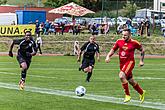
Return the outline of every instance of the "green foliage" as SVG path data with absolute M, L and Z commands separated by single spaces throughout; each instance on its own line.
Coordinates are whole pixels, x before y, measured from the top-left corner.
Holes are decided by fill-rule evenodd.
M 132 2 L 127 2 L 127 3 L 123 8 L 124 12 L 123 10 L 123 15 L 121 15 L 129 18 L 130 18 L 134 17 L 136 12 L 136 10 L 140 9 L 140 7 L 136 7 L 138 6 L 134 3 Z
M 7 2 L 7 0 L 0 0 L 0 5 L 8 3 Z
M 67 4 L 68 3 L 72 2 L 76 3 L 80 5 L 82 4 L 82 2 L 78 0 L 47 0 L 44 4 L 45 7 L 55 7 L 56 8 Z

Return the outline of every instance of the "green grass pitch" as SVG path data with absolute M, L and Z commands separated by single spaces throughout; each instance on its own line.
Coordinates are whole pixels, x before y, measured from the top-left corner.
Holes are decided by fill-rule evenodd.
M 139 96 L 137 92 L 130 86 L 130 90 L 132 101 L 126 104 L 122 103 L 123 98 L 124 94 L 120 81 L 118 77 L 119 67 L 119 63 L 118 58 L 113 57 L 111 62 L 107 64 L 104 61 L 104 57 L 101 58 L 101 62 L 96 62 L 92 78 L 90 83 L 85 82 L 86 74 L 81 71 L 78 71 L 79 63 L 76 62 L 76 56 L 37 56 L 33 57 L 33 60 L 27 74 L 26 87 L 24 91 L 18 91 L 17 87 L 20 77 L 20 69 L 15 57 L 11 58 L 7 56 L 0 56 L 0 110 L 149 110 L 164 109 L 165 105 L 165 68 L 165 64 L 164 59 L 155 58 L 145 59 L 145 66 L 139 69 L 138 64 L 139 59 L 136 59 L 136 65 L 133 72 L 135 80 L 147 91 L 146 97 L 144 104 L 138 104 Z M 88 90 L 84 97 L 80 98 L 74 94 L 75 88 L 80 85 L 84 86 Z

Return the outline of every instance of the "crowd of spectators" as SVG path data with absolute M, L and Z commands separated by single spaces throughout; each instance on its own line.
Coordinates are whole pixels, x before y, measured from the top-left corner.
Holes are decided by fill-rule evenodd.
M 55 34 L 53 35 L 59 34 L 63 35 L 65 31 L 66 32 L 69 32 L 73 34 L 74 35 L 79 35 L 82 31 L 86 29 L 88 32 L 94 35 L 106 34 L 110 32 L 110 27 L 108 23 L 104 23 L 100 24 L 95 23 L 95 22 L 90 24 L 89 22 L 87 25 L 76 24 L 74 21 L 73 23 L 68 25 L 63 22 L 57 23 L 48 20 L 47 19 L 45 23 L 41 22 L 40 23 L 37 19 L 35 23 L 36 27 L 36 31 L 35 31 L 37 36 L 44 35 L 48 35 Z M 144 33 L 145 31 L 146 35 L 146 36 L 150 36 L 150 22 L 148 18 L 144 19 L 146 20 L 141 20 L 137 25 L 136 27 L 132 25 L 132 23 L 131 19 L 128 19 L 125 24 L 119 25 L 118 25 L 116 34 L 120 34 L 124 28 L 128 28 L 130 29 L 132 34 L 142 36 Z
M 107 24 L 98 24 L 94 23 L 90 24 L 90 23 L 84 26 L 85 25 L 77 24 L 73 23 L 68 25 L 68 24 L 63 23 L 65 22 L 56 23 L 52 21 L 46 20 L 45 24 L 44 22 L 39 22 L 39 20 L 36 20 L 35 25 L 36 25 L 36 29 L 35 31 L 37 36 L 42 35 L 49 35 L 54 34 L 54 35 L 58 34 L 62 34 L 63 36 L 64 32 L 69 32 L 73 34 L 74 35 L 78 35 L 84 30 L 88 30 L 88 32 L 94 35 L 103 34 L 107 34 L 109 31 L 109 25 Z
M 136 27 L 132 25 L 132 23 L 131 19 L 128 19 L 125 24 L 121 25 L 120 24 L 117 28 L 117 34 L 123 33 L 122 32 L 122 30 L 125 28 L 129 28 L 131 31 L 132 35 L 136 35 L 143 36 L 144 33 L 146 33 L 146 36 L 150 36 L 150 32 L 149 29 L 150 31 L 150 26 L 151 24 L 147 16 L 145 20 L 140 20 L 142 21 L 138 22 Z

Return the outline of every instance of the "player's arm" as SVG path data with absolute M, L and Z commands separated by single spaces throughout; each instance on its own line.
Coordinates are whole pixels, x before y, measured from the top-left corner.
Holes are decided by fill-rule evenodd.
M 97 49 L 96 53 L 97 61 L 100 62 L 100 56 L 99 45 L 97 43 Z
M 13 57 L 13 55 L 12 51 L 15 44 L 18 45 L 22 42 L 23 39 L 16 39 L 14 40 L 13 40 L 9 48 L 9 53 L 7 54 L 11 57 Z
M 80 50 L 78 51 L 77 62 L 80 62 L 81 61 L 81 57 L 82 51 Z
M 105 62 L 108 63 L 110 62 L 110 58 L 115 52 L 112 48 L 109 53 L 108 53 L 106 57 Z
M 111 57 L 119 47 L 118 44 L 119 40 L 118 40 L 113 47 L 109 52 L 106 57 L 105 62 L 108 63 L 110 62 L 110 59 Z
M 98 52 L 96 52 L 97 61 L 100 62 L 100 53 Z
M 136 41 L 136 45 L 135 46 L 140 52 L 140 60 L 139 65 L 140 67 L 144 65 L 144 57 L 145 53 L 144 49 L 140 43 Z
M 140 67 L 144 65 L 144 58 L 145 52 L 143 47 L 142 47 L 138 50 L 141 52 L 140 55 L 140 60 L 139 65 Z
M 8 55 L 11 57 L 13 57 L 13 53 L 12 52 L 14 45 L 14 40 L 13 40 L 10 46 Z
M 31 56 L 35 56 L 37 52 L 38 48 L 37 50 L 37 46 L 34 40 L 33 42 L 33 46 L 32 50 L 33 50 L 31 54 L 30 52 Z
M 78 53 L 77 62 L 80 62 L 81 60 L 81 55 L 82 53 L 86 48 L 89 42 L 85 43 L 79 50 Z

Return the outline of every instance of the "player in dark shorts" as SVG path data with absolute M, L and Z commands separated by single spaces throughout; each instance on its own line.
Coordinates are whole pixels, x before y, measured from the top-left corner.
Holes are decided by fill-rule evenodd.
M 80 72 L 81 68 L 86 74 L 87 72 L 86 82 L 89 82 L 92 75 L 92 71 L 94 67 L 95 61 L 95 53 L 98 61 L 100 60 L 99 47 L 99 45 L 95 42 L 95 38 L 96 39 L 94 35 L 92 35 L 89 39 L 89 41 L 84 44 L 80 49 L 77 60 L 79 63 L 81 59 L 81 55 L 83 51 L 83 58 L 82 63 L 79 69 Z
M 17 61 L 19 62 L 21 70 L 21 79 L 19 83 L 20 90 L 23 90 L 24 89 L 26 77 L 27 71 L 29 67 L 31 62 L 32 56 L 36 55 L 37 49 L 36 44 L 31 35 L 31 32 L 30 31 L 26 31 L 25 33 L 25 37 L 21 39 L 17 39 L 13 40 L 13 41 L 10 47 L 9 52 L 9 56 L 12 57 L 13 57 L 12 48 L 13 50 L 14 45 L 19 45 L 17 55 Z

